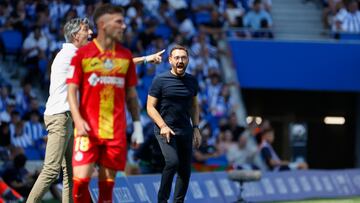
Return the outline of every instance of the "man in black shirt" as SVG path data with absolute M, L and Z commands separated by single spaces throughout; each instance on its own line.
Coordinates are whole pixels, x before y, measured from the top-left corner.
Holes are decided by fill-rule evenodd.
M 193 144 L 198 148 L 201 142 L 201 135 L 198 127 L 199 121 L 199 108 L 197 99 L 198 83 L 196 79 L 191 75 L 185 72 L 189 61 L 188 50 L 184 47 L 176 45 L 170 50 L 169 62 L 171 66 L 171 70 L 163 73 L 155 77 L 149 91 L 147 106 L 147 111 L 149 115 L 155 123 L 154 132 L 158 141 L 165 160 L 165 166 L 162 174 L 161 183 L 158 194 L 158 202 L 167 202 L 170 195 L 173 178 L 176 172 L 178 173 L 175 189 L 174 198 L 174 202 L 183 202 L 186 194 L 189 182 L 191 170 L 191 166 L 192 148 Z

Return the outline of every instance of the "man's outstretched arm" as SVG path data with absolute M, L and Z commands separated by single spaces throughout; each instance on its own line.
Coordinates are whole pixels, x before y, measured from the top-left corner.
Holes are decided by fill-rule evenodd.
M 158 64 L 162 62 L 162 55 L 165 51 L 165 49 L 163 50 L 158 52 L 154 54 L 145 56 L 137 57 L 133 58 L 133 62 L 136 64 L 145 63 L 145 62 L 147 63 L 151 63 Z

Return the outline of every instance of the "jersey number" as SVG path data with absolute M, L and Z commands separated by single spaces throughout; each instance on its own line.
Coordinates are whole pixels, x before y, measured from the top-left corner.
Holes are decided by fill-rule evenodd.
M 84 152 L 88 151 L 90 142 L 89 141 L 89 137 L 76 137 L 75 140 L 75 151 L 79 151 L 79 150 Z

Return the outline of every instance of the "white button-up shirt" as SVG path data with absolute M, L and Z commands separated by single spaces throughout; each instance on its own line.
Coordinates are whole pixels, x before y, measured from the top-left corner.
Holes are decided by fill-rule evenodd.
M 64 43 L 62 48 L 56 56 L 52 64 L 51 69 L 50 87 L 49 94 L 50 94 L 46 104 L 46 109 L 44 113 L 46 115 L 52 115 L 65 112 L 70 110 L 69 105 L 67 101 L 67 90 L 66 79 L 70 64 L 71 60 L 77 51 L 77 47 L 71 43 Z

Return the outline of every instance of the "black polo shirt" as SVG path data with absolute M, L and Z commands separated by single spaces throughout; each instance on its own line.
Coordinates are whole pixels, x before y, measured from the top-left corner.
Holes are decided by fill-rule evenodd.
M 192 105 L 193 97 L 197 95 L 199 87 L 197 80 L 191 74 L 185 73 L 185 76 L 179 77 L 174 75 L 169 71 L 165 71 L 167 72 L 162 73 L 155 77 L 149 90 L 149 95 L 154 97 L 158 99 L 158 102 L 156 108 L 168 126 L 175 131 L 175 134 L 185 134 L 190 131 L 192 131 L 192 127 L 190 122 L 191 116 L 190 112 Z M 155 133 L 159 134 L 159 127 L 155 125 L 154 129 Z

